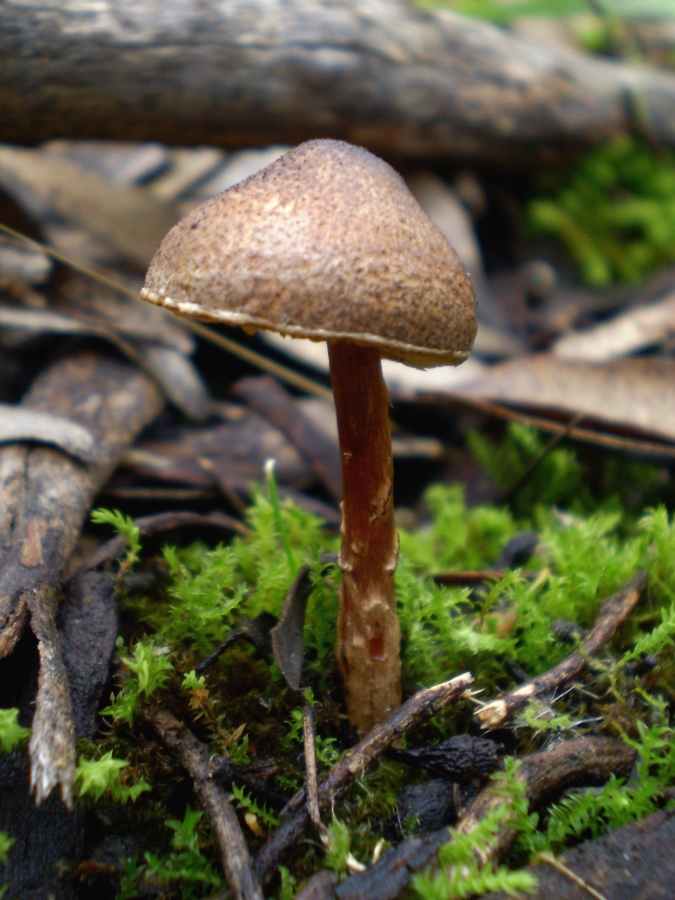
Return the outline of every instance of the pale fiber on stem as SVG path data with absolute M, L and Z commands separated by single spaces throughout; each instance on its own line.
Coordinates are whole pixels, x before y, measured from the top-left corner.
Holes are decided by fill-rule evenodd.
M 346 343 L 329 343 L 329 354 L 343 468 L 342 541 L 339 564 L 342 573 L 337 638 L 337 659 L 342 673 L 350 722 L 363 734 L 388 716 L 400 703 L 400 633 L 397 619 L 394 576 L 398 555 L 398 541 L 394 524 L 393 495 L 393 475 L 388 393 L 382 377 L 379 350 Z

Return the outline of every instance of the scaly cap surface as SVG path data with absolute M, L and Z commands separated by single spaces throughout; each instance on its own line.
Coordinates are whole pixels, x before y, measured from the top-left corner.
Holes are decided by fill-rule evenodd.
M 363 149 L 335 140 L 317 140 L 299 145 L 265 169 L 191 211 L 165 237 L 150 264 L 142 297 L 182 315 L 244 327 L 247 331 L 266 330 L 314 340 L 347 340 L 378 348 L 384 357 L 421 367 L 459 363 L 469 355 L 476 332 L 475 301 L 469 278 L 452 248 L 422 210 L 397 173 L 388 164 Z

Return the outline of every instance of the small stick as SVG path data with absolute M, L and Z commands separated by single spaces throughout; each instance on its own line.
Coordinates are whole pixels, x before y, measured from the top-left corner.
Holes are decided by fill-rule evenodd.
M 658 458 L 669 459 L 675 457 L 675 447 L 667 444 L 603 432 L 591 427 L 581 427 L 575 426 L 569 432 L 570 438 L 609 448 L 648 455 Z M 510 421 L 519 422 L 548 433 L 567 433 L 567 427 L 556 421 L 527 413 L 522 413 L 508 407 L 473 396 L 457 392 L 447 398 L 452 404 L 477 409 L 487 415 Z M 423 400 L 425 395 L 419 395 Z
M 235 812 L 222 787 L 213 780 L 214 770 L 208 748 L 194 736 L 189 729 L 169 712 L 153 705 L 147 705 L 142 710 L 143 718 L 151 725 L 167 748 L 175 755 L 192 779 L 194 790 L 204 810 L 215 837 L 220 853 L 223 871 L 234 896 L 235 900 L 264 900 L 262 890 L 252 867 L 249 852 Z
M 464 570 L 450 571 L 434 575 L 433 578 L 434 583 L 440 586 L 447 586 L 474 587 L 490 580 L 501 580 L 507 575 L 506 571 L 485 569 L 487 570 Z
M 315 720 L 313 709 L 310 704 L 305 701 L 303 707 L 303 730 L 306 776 L 306 787 L 308 811 L 310 819 L 317 830 L 324 848 L 328 849 L 330 845 L 330 838 L 328 830 L 321 821 L 318 791 Z M 367 868 L 361 863 L 349 852 L 346 858 L 346 868 L 352 872 L 361 872 Z
M 187 527 L 207 527 L 221 529 L 227 532 L 243 535 L 248 534 L 248 529 L 244 524 L 222 512 L 216 511 L 205 515 L 188 511 L 177 511 L 173 512 L 164 512 L 134 519 L 133 524 L 139 529 L 141 537 L 152 537 L 169 530 Z M 98 547 L 79 568 L 78 572 L 85 572 L 115 560 L 123 554 L 126 548 L 126 542 L 123 536 L 117 535 Z
M 586 664 L 589 657 L 597 653 L 601 647 L 615 632 L 634 609 L 647 583 L 647 574 L 641 570 L 629 582 L 624 589 L 604 600 L 594 626 L 583 643 L 581 650 L 575 651 L 547 672 L 516 688 L 505 695 L 482 706 L 476 714 L 482 726 L 487 729 L 496 728 L 527 705 L 530 699 L 541 694 L 549 693 L 576 676 Z
M 195 671 L 196 675 L 200 676 L 218 660 L 240 637 L 238 630 L 233 630 L 217 649 L 196 666 Z
M 562 873 L 596 900 L 606 900 L 605 896 L 596 890 L 583 879 L 565 865 L 551 853 L 545 852 L 538 854 L 538 859 L 547 863 Z
M 470 673 L 464 673 L 451 680 L 424 690 L 420 691 L 397 709 L 383 722 L 375 727 L 355 746 L 348 751 L 318 786 L 319 809 L 328 809 L 335 798 L 341 793 L 375 761 L 398 737 L 454 700 L 464 695 L 474 680 Z M 304 788 L 296 794 L 287 805 L 285 812 L 290 814 L 288 818 L 260 849 L 254 861 L 254 870 L 262 881 L 277 864 L 282 854 L 297 840 L 310 820 Z
M 303 705 L 303 730 L 307 803 L 309 818 L 321 835 L 324 829 L 321 821 L 318 791 L 318 782 L 316 752 L 315 719 L 313 709 L 306 700 Z
M 586 737 L 564 742 L 552 750 L 539 752 L 526 757 L 514 777 L 524 785 L 529 810 L 534 809 L 548 796 L 566 789 L 603 783 L 613 775 L 621 777 L 629 774 L 635 759 L 635 751 L 621 741 L 613 738 Z M 385 851 L 378 862 L 363 873 L 349 877 L 337 886 L 315 876 L 297 896 L 297 900 L 393 900 L 405 893 L 412 874 L 430 865 L 438 867 L 438 849 L 453 837 L 453 830 L 446 827 L 426 835 L 410 838 Z M 493 809 L 511 802 L 504 790 L 504 776 L 491 781 L 478 795 L 462 815 L 454 834 L 469 835 Z M 496 862 L 507 853 L 517 835 L 507 818 L 499 828 L 486 851 L 479 856 L 481 867 Z

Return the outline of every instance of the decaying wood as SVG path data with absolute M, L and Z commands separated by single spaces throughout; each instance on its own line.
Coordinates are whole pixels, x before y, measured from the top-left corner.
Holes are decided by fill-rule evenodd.
M 0 33 L 0 140 L 23 144 L 55 137 L 156 140 L 183 146 L 201 144 L 247 146 L 299 141 L 319 136 L 347 139 L 388 157 L 468 157 L 528 164 L 563 146 L 587 145 L 643 125 L 665 144 L 675 143 L 675 76 L 645 66 L 640 68 L 543 47 L 490 25 L 446 12 L 431 12 L 397 0 L 250 0 L 244 3 L 219 3 L 214 0 L 177 0 L 168 7 L 165 0 L 101 0 L 93 5 L 74 0 L 3 0 Z
M 0 829 L 12 835 L 14 841 L 9 854 L 9 865 L 0 868 L 0 888 L 8 886 L 7 896 L 31 900 L 52 897 L 56 900 L 77 900 L 78 892 L 67 868 L 81 861 L 85 844 L 83 808 L 67 809 L 55 793 L 37 808 L 28 792 L 30 762 L 24 750 L 18 749 L 9 755 L 0 755 Z M 114 574 L 90 571 L 71 579 L 65 587 L 65 598 L 58 611 L 57 625 L 64 666 L 67 675 L 76 738 L 93 738 L 98 724 L 98 710 L 118 634 L 117 601 Z M 19 706 L 21 723 L 28 724 L 32 715 L 37 680 L 38 658 L 31 635 L 25 635 L 19 651 L 1 662 L 3 688 L 13 692 L 8 704 Z
M 211 762 L 211 754 L 207 747 L 197 739 L 187 727 L 170 713 L 155 706 L 147 706 L 143 711 L 143 718 L 152 726 L 168 749 L 177 757 L 192 779 L 194 790 L 204 810 L 218 845 L 224 874 L 236 900 L 263 900 L 262 890 L 252 868 L 249 852 L 235 812 L 224 790 L 214 779 L 214 768 Z
M 668 900 L 672 897 L 675 880 L 675 813 L 673 809 L 653 814 L 640 822 L 628 824 L 595 841 L 585 843 L 567 852 L 560 858 L 565 868 L 606 900 Z M 533 893 L 527 895 L 530 900 L 588 900 L 592 896 L 587 889 L 571 879 L 569 874 L 551 866 L 548 860 L 528 868 L 537 878 L 538 886 Z M 486 894 L 484 900 L 507 900 L 502 892 Z
M 77 422 L 93 434 L 96 444 L 88 466 L 51 447 L 19 444 L 0 448 L 0 656 L 10 654 L 30 614 L 32 629 L 38 640 L 41 664 L 30 746 L 32 784 L 37 802 L 44 800 L 58 783 L 64 803 L 71 805 L 74 770 L 74 738 L 70 698 L 55 623 L 58 585 L 97 491 L 104 484 L 122 454 L 143 427 L 154 418 L 164 404 L 157 388 L 145 374 L 123 360 L 92 351 L 82 351 L 54 363 L 38 377 L 21 403 L 22 408 L 51 412 Z
M 409 750 L 391 748 L 387 753 L 388 757 L 415 768 L 422 769 L 432 776 L 456 783 L 467 784 L 473 779 L 484 777 L 504 765 L 495 742 L 489 739 L 460 734 L 432 746 Z
M 319 808 L 325 810 L 330 807 L 334 799 L 338 796 L 378 758 L 386 751 L 396 739 L 422 721 L 465 694 L 474 680 L 468 672 L 449 681 L 418 692 L 391 714 L 387 720 L 376 727 L 342 757 L 318 786 Z M 277 864 L 281 856 L 299 837 L 310 820 L 304 788 L 291 798 L 284 811 L 289 815 L 280 827 L 261 848 L 255 859 L 255 870 L 261 880 L 265 879 Z
M 459 813 L 465 804 L 462 801 L 462 792 L 458 783 L 439 778 L 435 778 L 418 784 L 409 785 L 399 793 L 395 824 L 390 832 L 401 838 L 405 821 L 414 823 L 411 832 L 416 835 L 428 833 L 456 823 Z
M 550 693 L 576 676 L 586 664 L 587 659 L 597 653 L 600 648 L 614 633 L 636 606 L 647 583 L 647 574 L 641 570 L 622 590 L 604 600 L 594 626 L 585 639 L 581 651 L 575 651 L 547 672 L 526 683 L 519 686 L 504 696 L 482 706 L 476 714 L 483 728 L 496 728 L 527 705 L 532 698 L 544 694 Z
M 629 773 L 635 758 L 634 750 L 616 739 L 590 737 L 564 742 L 551 750 L 526 756 L 514 778 L 525 784 L 525 795 L 532 809 L 552 796 L 573 787 L 590 786 L 604 783 L 611 775 L 624 776 Z M 412 874 L 435 862 L 438 850 L 451 836 L 451 830 L 444 828 L 425 836 L 411 838 L 386 851 L 377 863 L 363 873 L 349 878 L 336 887 L 323 883 L 321 892 L 310 881 L 312 900 L 394 900 L 404 892 Z M 463 814 L 456 829 L 458 834 L 470 834 L 492 809 L 510 802 L 498 780 L 485 787 Z M 506 821 L 496 833 L 487 853 L 481 854 L 480 863 L 486 865 L 498 860 L 507 852 L 516 836 L 516 831 Z M 297 900 L 310 900 L 302 891 Z

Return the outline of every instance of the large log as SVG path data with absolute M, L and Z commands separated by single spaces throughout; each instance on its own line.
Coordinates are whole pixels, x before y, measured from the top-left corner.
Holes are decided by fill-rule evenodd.
M 24 144 L 56 137 L 155 140 L 181 145 L 204 143 L 227 146 L 293 142 L 320 136 L 347 139 L 390 158 L 466 158 L 520 164 L 590 144 L 637 127 L 648 128 L 654 138 L 675 145 L 675 75 L 550 49 L 482 22 L 445 12 L 426 11 L 397 0 L 101 0 L 0 0 L 0 140 Z

